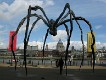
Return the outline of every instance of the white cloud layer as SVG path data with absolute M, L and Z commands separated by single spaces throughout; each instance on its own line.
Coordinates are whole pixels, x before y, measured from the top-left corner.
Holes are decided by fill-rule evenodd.
M 6 26 L 0 25 L 0 39 L 1 41 L 1 37 L 5 34 L 9 32 L 5 29 L 2 29 Z
M 0 25 L 0 30 L 5 26 Z
M 30 5 L 34 7 L 36 5 L 38 5 L 44 8 L 50 6 L 50 5 L 54 5 L 54 4 L 53 0 L 48 0 L 50 1 L 46 0 L 13 0 L 15 1 L 11 4 L 10 5 L 5 2 L 2 2 L 0 5 L 0 18 L 5 19 L 6 20 L 7 18 L 7 20 L 12 18 L 16 16 L 24 13 L 28 11 L 27 10 L 29 6 Z
M 45 24 L 40 20 L 39 20 L 34 27 L 33 30 L 35 30 L 39 27 L 43 27 L 40 25 Z M 24 32 L 26 29 L 26 25 L 27 23 L 25 21 L 24 23 L 21 27 L 19 31 L 19 33 Z M 33 23 L 30 23 L 29 26 L 29 31 L 31 28 Z M 34 22 L 33 20 L 32 22 Z
M 67 34 L 65 30 L 59 30 L 58 29 L 57 34 L 56 36 L 52 36 L 52 38 L 54 41 L 58 41 L 60 39 L 63 41 L 67 40 Z
M 106 3 L 106 0 L 96 0 L 94 1 L 99 1 L 105 3 Z
M 103 27 L 102 25 L 99 25 L 95 26 L 95 29 L 99 29 Z
M 8 44 L 7 44 L 2 41 L 0 41 L 0 49 L 7 49 L 8 48 Z
M 70 50 L 73 45 L 75 49 L 80 50 L 82 47 L 82 42 L 80 41 L 70 41 L 70 48 L 69 48 Z M 34 46 L 38 45 L 38 49 L 41 49 L 43 45 L 43 42 L 37 41 L 38 42 L 34 41 L 31 41 L 33 42 L 29 42 L 28 45 L 33 46 Z M 56 49 L 56 46 L 58 42 L 50 42 L 45 44 L 48 44 L 49 49 Z M 97 49 L 102 49 L 104 46 L 106 49 L 106 43 L 96 42 L 96 45 Z M 20 49 L 23 49 L 23 45 L 25 45 L 23 43 L 18 45 Z M 63 44 L 66 48 L 67 42 L 68 41 L 65 41 L 64 40 Z M 88 42 L 84 41 L 84 44 L 87 49 L 87 43 Z
M 49 42 L 47 43 L 50 50 L 51 49 L 56 49 L 57 42 L 58 42 L 60 38 L 62 40 L 65 47 L 66 47 L 67 43 L 66 39 L 67 41 L 67 34 L 65 30 L 58 30 L 57 32 L 57 36 L 52 36 L 52 40 L 53 38 L 54 42 Z M 70 50 L 73 45 L 75 48 L 75 49 L 79 49 L 78 50 L 82 48 L 82 42 L 80 41 L 70 41 L 70 48 L 69 48 Z M 39 41 L 35 42 L 37 41 L 33 41 L 28 43 L 29 45 L 34 46 L 38 45 L 38 47 L 40 50 L 43 45 L 43 42 Z M 96 42 L 96 45 L 97 49 L 102 49 L 100 48 L 106 47 L 106 43 Z M 87 49 L 87 42 L 85 41 L 84 40 L 84 44 Z M 19 48 L 23 48 L 23 44 L 22 44 L 17 45 L 21 47 Z

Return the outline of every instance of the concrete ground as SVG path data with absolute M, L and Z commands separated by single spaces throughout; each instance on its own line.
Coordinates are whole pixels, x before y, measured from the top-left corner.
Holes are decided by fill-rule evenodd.
M 14 67 L 6 64 L 0 64 L 0 80 L 106 80 L 106 66 L 97 66 L 95 67 L 95 71 L 93 74 L 91 66 L 86 66 L 82 67 L 80 71 L 79 70 L 79 66 L 68 66 L 68 68 L 67 77 L 65 73 L 66 73 L 65 68 L 64 67 L 63 73 L 61 76 L 59 73 L 59 68 L 57 68 L 53 66 L 52 67 L 50 66 L 44 66 L 38 65 L 40 66 L 34 67 L 28 66 L 28 75 L 26 76 L 25 72 L 25 68 L 23 67 L 17 67 L 17 70 L 15 71 Z

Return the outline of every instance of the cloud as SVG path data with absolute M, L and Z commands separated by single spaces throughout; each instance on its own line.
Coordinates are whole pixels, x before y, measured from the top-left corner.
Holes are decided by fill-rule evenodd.
M 43 42 L 37 41 L 31 41 L 33 42 L 28 42 L 28 45 L 33 46 L 37 46 L 38 44 L 38 49 L 41 49 L 43 45 Z M 20 43 L 19 45 L 18 43 L 18 47 L 21 49 L 25 48 L 24 47 L 24 43 Z
M 80 50 L 82 47 L 82 42 L 80 41 L 70 41 L 70 45 L 69 49 L 71 50 L 71 48 L 73 45 L 75 49 Z M 67 45 L 67 41 L 66 41 L 64 42 L 63 43 L 66 48 Z M 84 43 L 85 47 L 87 47 L 87 42 L 85 40 Z
M 97 1 L 101 2 L 106 3 L 106 0 L 94 0 Z
M 33 6 L 33 7 L 37 5 L 40 6 L 44 8 L 49 6 L 54 5 L 54 4 L 53 0 L 48 0 L 50 1 L 46 0 L 14 0 L 14 2 L 10 4 L 10 5 L 5 2 L 2 2 L 0 5 L 0 18 L 3 19 L 7 19 L 7 20 L 12 18 L 16 16 L 24 13 L 28 11 L 27 10 L 29 6 L 29 5 Z
M 63 42 L 64 41 L 67 39 L 67 34 L 65 30 L 59 30 L 58 29 L 57 34 L 56 36 L 52 36 L 52 38 L 54 41 L 58 41 L 60 38 Z
M 8 31 L 4 28 L 6 27 L 2 25 L 0 25 L 0 37 L 4 35 L 5 33 L 6 35 Z
M 0 30 L 5 26 L 0 25 Z
M 47 43 L 50 50 L 51 49 L 56 49 L 57 42 L 51 42 Z
M 96 42 L 96 45 L 97 49 L 102 49 L 100 48 L 106 47 L 106 43 Z
M 82 42 L 80 41 L 70 41 L 70 45 L 69 50 L 71 50 L 71 47 L 74 46 L 74 48 L 78 50 L 82 49 Z M 33 42 L 29 42 L 28 45 L 33 46 L 34 46 L 38 45 L 38 49 L 42 49 L 43 43 L 44 42 L 38 41 L 31 41 Z M 56 46 L 58 42 L 54 41 L 56 42 L 49 42 L 45 44 L 48 44 L 48 48 L 51 49 L 56 49 Z M 103 49 L 101 48 L 106 47 L 106 43 L 96 42 L 96 48 L 99 49 Z M 22 43 L 18 45 L 20 49 L 23 49 L 24 44 Z M 66 49 L 67 41 L 63 41 L 63 45 L 65 46 Z M 88 42 L 84 41 L 85 48 L 87 49 L 87 43 Z
M 26 23 L 24 23 L 21 27 L 19 31 L 19 33 L 24 32 L 26 29 Z M 29 31 L 31 29 L 32 25 L 30 23 L 29 26 Z
M 76 16 L 80 16 L 92 18 L 99 17 L 106 17 L 105 13 L 106 15 L 106 3 L 105 5 L 106 0 L 85 0 L 87 1 L 83 0 L 79 1 L 79 0 L 77 2 L 73 0 L 74 1 L 71 1 L 76 3 L 72 4 L 74 6 L 72 6 L 74 11 L 75 11 Z M 101 1 L 101 2 L 100 3 L 100 1 Z M 81 2 L 82 2 L 82 3 L 81 4 Z M 70 4 L 71 4 L 71 3 L 70 2 Z
M 0 49 L 7 49 L 8 45 L 8 44 L 0 40 Z
M 34 27 L 33 30 L 35 30 L 35 32 L 39 26 L 39 28 L 43 26 L 40 25 L 45 24 L 42 22 L 42 20 L 39 20 Z M 19 31 L 19 33 L 24 32 L 26 30 L 26 24 L 27 24 L 27 22 L 24 22 L 24 24 L 21 27 Z M 31 29 L 33 23 L 31 23 L 29 24 L 29 31 Z M 34 22 L 34 20 L 32 22 Z M 35 19 L 36 20 L 36 19 Z
M 95 26 L 95 29 L 99 29 L 103 27 L 102 25 L 99 25 Z
M 32 41 L 28 43 L 28 45 L 33 46 L 37 46 L 38 44 L 38 49 L 42 49 L 43 47 L 43 42 L 39 41 Z M 50 42 L 45 44 L 48 44 L 50 50 L 51 49 L 56 49 L 56 46 L 57 42 Z M 22 43 L 17 45 L 20 47 L 18 48 L 23 49 L 24 48 L 24 44 Z
M 53 0 L 46 0 L 45 6 L 51 5 L 55 5 L 54 4 Z

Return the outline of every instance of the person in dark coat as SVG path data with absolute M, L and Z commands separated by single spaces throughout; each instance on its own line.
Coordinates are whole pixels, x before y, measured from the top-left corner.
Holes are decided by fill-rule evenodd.
M 64 62 L 62 58 L 62 56 L 59 60 L 59 64 L 60 70 L 60 76 L 62 74 Z

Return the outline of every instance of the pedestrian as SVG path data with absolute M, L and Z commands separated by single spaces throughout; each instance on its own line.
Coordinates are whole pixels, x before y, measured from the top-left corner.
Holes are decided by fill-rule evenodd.
M 64 62 L 62 58 L 62 56 L 59 60 L 59 64 L 60 70 L 60 75 L 62 75 L 63 68 Z
M 56 66 L 58 69 L 59 65 L 59 60 L 57 58 L 56 62 Z

